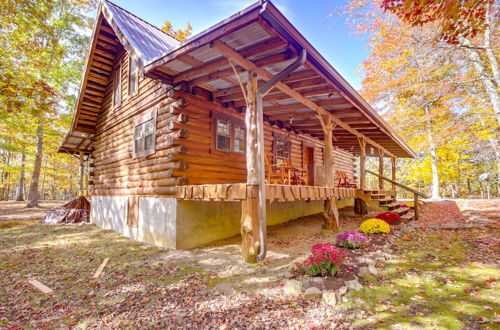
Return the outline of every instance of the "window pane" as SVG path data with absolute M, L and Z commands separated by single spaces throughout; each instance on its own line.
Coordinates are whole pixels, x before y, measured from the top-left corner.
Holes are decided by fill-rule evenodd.
M 135 147 L 135 151 L 136 153 L 140 153 L 140 152 L 144 151 L 143 146 L 143 139 L 137 139 L 139 140 L 135 140 L 134 143 Z
M 244 128 L 240 126 L 235 126 L 235 137 L 236 139 L 245 140 L 245 128 Z
M 229 136 L 217 135 L 216 145 L 216 149 L 224 151 L 230 151 L 230 138 Z
M 115 73 L 114 80 L 114 106 L 117 107 L 121 105 L 121 68 L 122 67 L 118 66 Z
M 230 126 L 229 121 L 225 120 L 219 119 L 217 121 L 217 135 L 231 136 L 230 135 Z
M 144 150 L 151 150 L 153 147 L 153 135 L 152 134 L 145 136 L 145 140 L 144 138 L 145 143 Z
M 148 135 L 153 133 L 154 131 L 154 125 L 153 120 L 150 120 L 144 123 L 145 130 L 144 128 L 144 135 Z
M 276 141 L 276 156 L 279 158 L 284 159 L 288 159 L 289 157 L 290 145 L 290 141 L 278 138 Z
M 142 137 L 143 129 L 142 131 L 143 125 L 139 125 L 135 127 L 134 138 L 136 140 L 140 139 Z
M 129 82 L 129 95 L 131 95 L 135 92 L 137 83 L 137 73 L 138 69 L 136 61 L 130 58 Z
M 245 153 L 246 151 L 246 141 L 244 140 L 236 139 L 234 145 L 235 152 L 240 153 Z

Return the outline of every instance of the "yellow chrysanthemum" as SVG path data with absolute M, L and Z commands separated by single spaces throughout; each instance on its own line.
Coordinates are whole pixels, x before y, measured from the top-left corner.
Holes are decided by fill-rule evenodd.
M 386 222 L 380 219 L 373 218 L 365 221 L 359 226 L 361 232 L 370 234 L 381 233 L 389 233 L 390 231 L 390 225 Z
M 403 202 L 402 205 L 406 205 L 408 207 L 413 208 L 414 206 L 414 201 L 406 201 L 408 202 Z M 418 200 L 419 205 L 423 205 L 424 203 L 424 202 L 419 200 L 419 202 Z

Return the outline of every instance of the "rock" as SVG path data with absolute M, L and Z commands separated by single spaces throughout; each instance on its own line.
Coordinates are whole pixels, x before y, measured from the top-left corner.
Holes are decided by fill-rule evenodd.
M 304 293 L 304 299 L 313 299 L 322 295 L 322 291 L 319 289 L 315 287 L 311 287 L 307 289 L 306 289 Z
M 334 292 L 333 292 L 326 291 L 322 293 L 322 298 L 325 303 L 330 306 L 335 306 L 336 304 L 336 296 Z
M 358 276 L 361 278 L 365 279 L 371 275 L 371 273 L 369 269 L 369 267 L 361 267 L 358 272 Z
M 357 281 L 359 280 L 355 279 L 353 280 L 344 282 L 350 291 L 356 291 L 361 289 L 364 287 Z
M 325 287 L 324 283 L 325 279 L 321 277 L 314 277 L 312 278 L 305 278 L 301 280 L 304 289 L 306 289 L 312 287 L 316 287 L 322 289 L 326 288 Z
M 285 282 L 283 288 L 285 294 L 291 296 L 299 295 L 302 291 L 302 283 L 296 280 L 288 280 L 286 281 Z
M 369 265 L 367 268 L 367 269 L 369 272 L 371 274 L 375 276 L 378 275 L 378 271 L 375 267 L 374 265 Z
M 348 288 L 345 286 L 341 286 L 343 287 L 340 287 L 338 291 L 339 295 L 345 295 L 347 292 Z

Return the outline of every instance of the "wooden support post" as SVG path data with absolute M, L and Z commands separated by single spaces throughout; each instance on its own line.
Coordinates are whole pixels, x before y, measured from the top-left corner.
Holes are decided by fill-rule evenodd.
M 365 216 L 368 212 L 368 210 L 367 203 L 363 200 L 359 198 L 355 198 L 354 203 L 354 213 L 357 215 Z
M 418 195 L 414 193 L 414 220 L 419 220 L 419 210 Z
M 246 126 L 246 154 L 247 176 L 247 184 L 258 185 L 258 172 L 260 168 L 258 156 L 258 146 L 259 140 L 257 132 L 257 123 L 258 119 L 257 110 L 257 75 L 253 72 L 249 70 L 246 94 L 246 101 L 247 105 L 245 122 Z M 241 224 L 242 246 L 242 254 L 245 262 L 252 263 L 256 263 L 259 250 L 259 198 L 251 197 L 241 202 L 242 211 Z
M 83 154 L 84 153 L 80 152 L 79 157 L 80 162 L 79 171 L 79 193 L 81 194 L 84 189 L 84 177 L 85 173 L 84 168 L 84 161 Z
M 380 176 L 385 176 L 384 175 L 384 151 L 381 149 L 379 149 L 379 160 L 378 171 Z M 378 186 L 380 191 L 383 191 L 384 189 L 384 180 L 380 177 L 378 179 Z
M 359 138 L 358 136 L 358 140 L 360 147 L 360 189 L 365 189 L 366 171 L 366 142 L 364 138 Z
M 329 116 L 318 115 L 318 118 L 322 127 L 324 135 L 324 161 L 325 159 L 324 169 L 325 185 L 328 187 L 334 187 L 335 183 L 335 173 L 333 155 L 333 133 L 334 123 Z M 325 200 L 323 218 L 324 218 L 323 229 L 332 230 L 336 232 L 340 230 L 339 215 L 335 198 L 329 198 Z
M 392 181 L 396 182 L 396 157 L 391 157 L 392 169 L 391 167 L 392 172 L 391 173 L 391 177 Z M 392 185 L 392 190 L 396 191 L 396 186 L 393 182 Z

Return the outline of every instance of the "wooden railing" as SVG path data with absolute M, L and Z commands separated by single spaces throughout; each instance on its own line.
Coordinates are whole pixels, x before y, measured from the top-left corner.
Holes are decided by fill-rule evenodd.
M 368 173 L 376 176 L 383 180 L 384 180 L 392 184 L 412 193 L 413 193 L 414 197 L 414 216 L 415 220 L 419 220 L 419 202 L 418 204 L 419 199 L 418 198 L 419 196 L 423 198 L 428 198 L 428 196 L 416 190 L 406 186 L 398 182 L 380 175 L 371 171 L 367 170 L 364 170 Z

